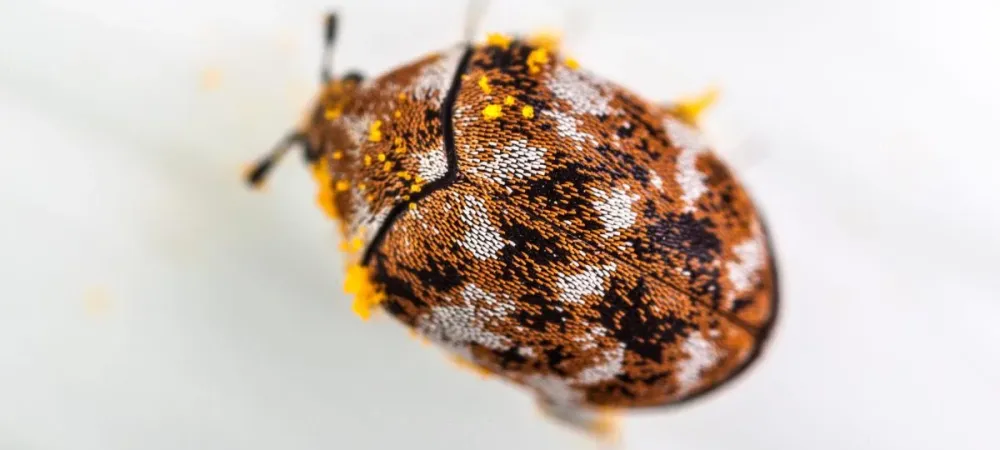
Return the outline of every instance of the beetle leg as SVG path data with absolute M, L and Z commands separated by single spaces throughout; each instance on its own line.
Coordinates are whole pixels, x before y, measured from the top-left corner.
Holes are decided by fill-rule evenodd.
M 322 65 L 320 77 L 324 86 L 332 80 L 332 57 L 334 46 L 336 40 L 338 17 L 336 13 L 331 12 L 326 15 L 324 32 L 324 36 L 321 65 Z
M 296 130 L 285 135 L 271 150 L 255 163 L 250 166 L 244 174 L 244 178 L 249 185 L 254 188 L 258 188 L 262 186 L 270 172 L 273 168 L 292 147 L 297 144 L 302 145 L 307 156 L 312 154 L 308 140 L 305 134 Z
M 617 415 L 611 411 L 601 411 L 574 405 L 564 405 L 545 400 L 540 398 L 537 402 L 538 407 L 545 416 L 569 428 L 586 434 L 596 439 L 603 444 L 602 448 L 615 448 L 619 443 L 620 433 Z

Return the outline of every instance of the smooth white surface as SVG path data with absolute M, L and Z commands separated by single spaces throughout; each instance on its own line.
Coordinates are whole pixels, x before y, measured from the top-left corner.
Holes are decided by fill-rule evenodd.
M 538 419 L 527 398 L 512 388 L 462 373 L 386 319 L 362 325 L 341 293 L 341 267 L 332 228 L 313 206 L 311 182 L 293 158 L 279 169 L 265 194 L 253 196 L 239 184 L 239 166 L 267 149 L 299 115 L 315 84 L 323 1 L 9 1 L 0 2 L 0 130 L 0 450 L 262 449 L 524 449 L 593 448 L 592 444 Z M 714 143 L 734 163 L 767 215 L 781 257 L 783 318 L 765 360 L 728 390 L 690 406 L 626 421 L 625 449 L 997 449 L 995 422 L 1000 394 L 1000 290 L 997 286 L 1000 218 L 1000 140 L 995 131 L 1000 115 L 1000 7 L 994 1 L 813 0 L 495 2 L 483 29 L 528 30 L 541 25 L 572 26 L 569 47 L 585 65 L 654 98 L 668 99 L 716 83 L 725 93 L 708 124 Z M 345 1 L 338 67 L 378 72 L 460 38 L 464 1 Z M 219 88 L 200 86 L 205 70 L 219 74 Z

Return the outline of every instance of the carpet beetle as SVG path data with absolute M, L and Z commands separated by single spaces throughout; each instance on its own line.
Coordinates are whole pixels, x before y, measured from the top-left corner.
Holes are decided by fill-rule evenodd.
M 549 40 L 490 34 L 484 42 L 465 41 L 370 79 L 353 72 L 336 78 L 325 67 L 322 89 L 304 122 L 246 174 L 250 185 L 259 185 L 275 162 L 294 144 L 301 145 L 318 187 L 317 204 L 339 224 L 348 261 L 345 290 L 355 297 L 353 309 L 363 318 L 379 308 L 468 364 L 530 390 L 546 413 L 572 426 L 607 436 L 613 428 L 608 413 L 682 403 L 727 383 L 754 361 L 765 344 L 777 313 L 777 274 L 768 234 L 752 199 L 698 131 L 694 118 L 706 101 L 659 105 L 584 69 Z M 328 61 L 337 22 L 332 15 L 327 26 L 325 53 Z

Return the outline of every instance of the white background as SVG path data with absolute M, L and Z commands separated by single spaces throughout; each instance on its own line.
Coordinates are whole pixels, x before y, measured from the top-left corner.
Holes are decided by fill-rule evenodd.
M 334 5 L 344 13 L 337 67 L 377 73 L 461 38 L 465 1 L 95 0 L 0 0 L 0 450 L 540 449 L 594 448 L 592 443 L 540 419 L 527 396 L 511 386 L 462 373 L 386 318 L 361 324 L 341 293 L 342 269 L 333 227 L 312 204 L 312 182 L 293 157 L 280 167 L 265 194 L 251 195 L 238 181 L 241 165 L 263 152 L 297 119 L 316 84 L 321 13 Z M 730 388 L 691 406 L 628 419 L 623 446 L 628 449 L 997 449 L 1000 394 L 1000 290 L 997 286 L 1000 218 L 1000 138 L 1000 13 L 994 0 L 740 0 L 579 2 L 495 1 L 481 30 L 528 31 L 544 25 L 569 28 L 569 48 L 585 66 L 655 99 L 669 99 L 715 83 L 724 93 L 706 128 L 757 198 L 775 236 L 782 272 L 783 318 L 765 359 Z

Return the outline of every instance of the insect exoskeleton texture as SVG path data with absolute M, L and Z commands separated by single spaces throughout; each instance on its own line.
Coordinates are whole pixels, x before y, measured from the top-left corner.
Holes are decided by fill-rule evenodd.
M 690 399 L 724 384 L 750 365 L 765 343 L 777 311 L 776 269 L 765 226 L 747 192 L 705 141 L 692 118 L 692 104 L 662 106 L 586 70 L 551 45 L 493 34 L 485 42 L 453 46 L 369 80 L 354 74 L 327 82 L 307 123 L 293 136 L 304 145 L 319 187 L 318 204 L 339 222 L 350 267 L 345 288 L 355 296 L 354 310 L 365 319 L 377 307 L 472 365 L 532 390 L 547 409 L 568 422 L 580 422 L 577 411 L 636 408 L 671 404 Z

